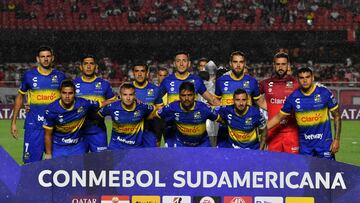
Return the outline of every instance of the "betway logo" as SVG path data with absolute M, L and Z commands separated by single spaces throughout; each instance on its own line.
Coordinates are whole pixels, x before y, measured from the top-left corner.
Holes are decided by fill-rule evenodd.
M 62 138 L 62 140 L 60 140 L 64 143 L 69 144 L 74 144 L 78 143 L 79 139 L 79 138 L 74 139 L 68 138 L 69 139 Z
M 307 140 L 322 139 L 323 135 L 322 133 L 314 134 L 309 134 L 309 135 L 305 133 L 304 136 L 305 139 Z

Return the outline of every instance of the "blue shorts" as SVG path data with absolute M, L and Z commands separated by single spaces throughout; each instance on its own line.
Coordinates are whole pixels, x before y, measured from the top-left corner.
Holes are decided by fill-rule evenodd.
M 146 147 L 157 147 L 157 135 L 154 133 L 150 131 L 145 131 L 143 135 L 143 146 Z
M 165 128 L 164 135 L 165 147 L 174 147 L 176 142 L 176 135 L 175 137 L 176 128 L 175 124 L 171 125 L 167 125 Z
M 85 142 L 83 141 L 79 141 L 77 144 L 65 145 L 52 144 L 52 158 L 62 157 L 66 156 L 79 155 L 84 154 L 87 152 L 87 148 Z
M 228 137 L 229 137 L 228 134 L 228 130 L 227 126 L 223 125 L 219 125 L 219 128 L 217 136 L 217 147 L 220 148 L 229 148 Z
M 335 156 L 331 153 L 330 148 L 332 141 L 332 139 L 324 139 L 319 141 L 315 143 L 314 142 L 309 145 L 309 142 L 300 140 L 300 143 L 299 154 L 308 155 L 315 157 L 322 158 L 330 160 L 335 160 Z
M 45 137 L 44 129 L 25 129 L 24 136 L 23 157 L 23 162 L 25 163 L 29 163 L 42 160 L 42 158 L 44 151 L 45 146 L 44 145 L 44 135 Z
M 82 134 L 84 137 L 84 142 L 85 142 L 87 147 L 87 151 L 95 152 L 99 152 L 103 151 L 107 149 L 107 136 L 106 131 L 95 134 Z

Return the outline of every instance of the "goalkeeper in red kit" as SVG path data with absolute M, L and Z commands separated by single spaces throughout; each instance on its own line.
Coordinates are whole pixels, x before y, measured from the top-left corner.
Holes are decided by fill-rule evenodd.
M 274 73 L 270 78 L 263 80 L 259 83 L 260 87 L 260 93 L 264 94 L 268 113 L 268 118 L 269 120 L 273 117 L 279 112 L 282 107 L 284 103 L 286 98 L 295 90 L 299 87 L 297 80 L 291 75 L 287 73 L 290 68 L 290 62 L 289 57 L 287 53 L 280 52 L 275 55 L 273 59 L 273 63 Z M 283 152 L 298 154 L 299 152 L 299 142 L 298 129 L 294 115 L 291 115 L 282 120 L 277 126 L 268 131 L 267 139 L 268 151 Z

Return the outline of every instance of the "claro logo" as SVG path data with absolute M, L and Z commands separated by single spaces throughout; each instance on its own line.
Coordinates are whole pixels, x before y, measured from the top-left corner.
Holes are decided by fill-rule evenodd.
M 37 97 L 36 97 L 38 101 L 51 101 L 56 99 L 57 98 L 55 93 L 51 93 L 50 95 L 37 95 Z
M 316 115 L 311 116 L 307 116 L 301 117 L 301 121 L 305 123 L 316 122 L 317 122 L 321 121 L 322 117 L 323 116 L 319 113 L 314 114 Z

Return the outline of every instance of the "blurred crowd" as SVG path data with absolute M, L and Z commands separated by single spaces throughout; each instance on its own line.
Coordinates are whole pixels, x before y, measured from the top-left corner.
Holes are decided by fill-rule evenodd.
M 356 23 L 360 22 L 360 0 L 295 0 L 291 1 L 287 0 L 181 0 L 74 0 L 20 0 L 16 1 L 6 0 L 0 2 L 0 12 L 14 12 L 16 19 L 20 19 L 35 20 L 40 18 L 48 20 L 62 20 L 75 17 L 80 20 L 84 20 L 96 18 L 105 19 L 116 16 L 122 19 L 126 19 L 128 23 L 135 23 L 152 24 L 168 22 L 200 26 L 204 24 L 221 24 L 242 23 L 270 26 L 276 24 L 297 23 L 297 21 L 306 22 L 311 25 L 319 19 L 328 22 L 341 22 Z M 348 22 L 350 18 L 354 22 Z

